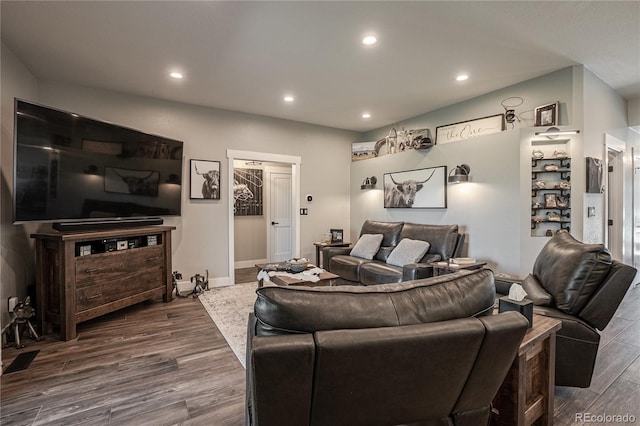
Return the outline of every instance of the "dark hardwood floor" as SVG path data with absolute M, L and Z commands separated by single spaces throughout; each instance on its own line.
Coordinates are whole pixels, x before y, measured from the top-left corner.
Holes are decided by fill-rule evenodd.
M 55 335 L 49 335 L 43 343 L 25 339 L 28 345 L 25 349 L 6 348 L 2 350 L 4 368 L 20 353 L 40 348 L 39 353 L 29 368 L 23 371 L 2 375 L 0 424 L 7 425 L 230 425 L 239 426 L 244 424 L 244 370 L 197 299 L 178 298 L 167 304 L 157 301 L 139 304 L 79 325 L 78 338 L 67 342 L 59 341 Z M 593 384 L 589 389 L 556 388 L 555 425 L 587 424 L 575 421 L 577 413 L 608 414 L 612 415 L 630 413 L 640 422 L 640 289 L 630 290 L 612 322 L 604 333 Z M 255 277 L 255 271 L 246 271 L 246 277 Z

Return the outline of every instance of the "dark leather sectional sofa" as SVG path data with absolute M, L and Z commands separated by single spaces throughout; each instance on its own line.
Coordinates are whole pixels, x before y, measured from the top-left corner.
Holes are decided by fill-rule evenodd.
M 493 315 L 495 292 L 494 279 L 491 270 L 457 271 L 457 273 L 415 281 L 373 286 L 295 287 L 266 287 L 258 289 L 254 312 L 249 316 L 247 351 L 247 425 L 278 426 L 332 425 L 337 426 L 417 424 L 429 426 L 444 425 L 467 426 L 487 425 L 491 404 L 515 356 L 528 324 L 523 316 L 515 312 Z
M 459 256 L 464 242 L 464 234 L 458 234 L 458 225 L 439 225 L 417 224 L 405 222 L 387 222 L 367 220 L 362 227 L 360 235 L 367 234 L 383 234 L 383 241 L 373 260 L 365 259 L 349 255 L 351 248 L 329 247 L 323 249 L 323 268 L 340 276 L 344 283 L 368 285 L 399 282 L 427 278 L 433 275 L 432 269 L 427 263 L 444 260 Z M 430 249 L 419 262 L 405 265 L 401 267 L 387 264 L 386 261 L 393 250 L 403 238 L 426 241 L 430 243 Z

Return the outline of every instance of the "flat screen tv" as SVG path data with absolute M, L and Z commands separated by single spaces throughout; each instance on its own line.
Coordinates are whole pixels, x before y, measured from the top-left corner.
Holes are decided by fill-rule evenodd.
M 33 221 L 48 222 L 93 221 L 181 215 L 183 142 L 92 119 L 15 98 L 15 130 L 13 195 L 14 223 Z

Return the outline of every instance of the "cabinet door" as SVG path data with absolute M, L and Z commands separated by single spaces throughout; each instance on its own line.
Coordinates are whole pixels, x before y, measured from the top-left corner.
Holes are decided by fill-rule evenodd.
M 76 258 L 76 312 L 90 309 L 143 292 L 165 286 L 164 276 L 163 246 L 153 246 L 80 257 Z

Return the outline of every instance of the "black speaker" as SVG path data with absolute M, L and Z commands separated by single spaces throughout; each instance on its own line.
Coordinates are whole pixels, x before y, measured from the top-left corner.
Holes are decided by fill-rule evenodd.
M 163 219 L 159 217 L 142 217 L 140 218 L 114 219 L 91 220 L 87 220 L 63 222 L 56 222 L 52 224 L 53 229 L 62 232 L 86 231 L 93 230 L 100 230 L 121 228 L 149 226 L 154 225 L 159 225 L 163 224 Z

